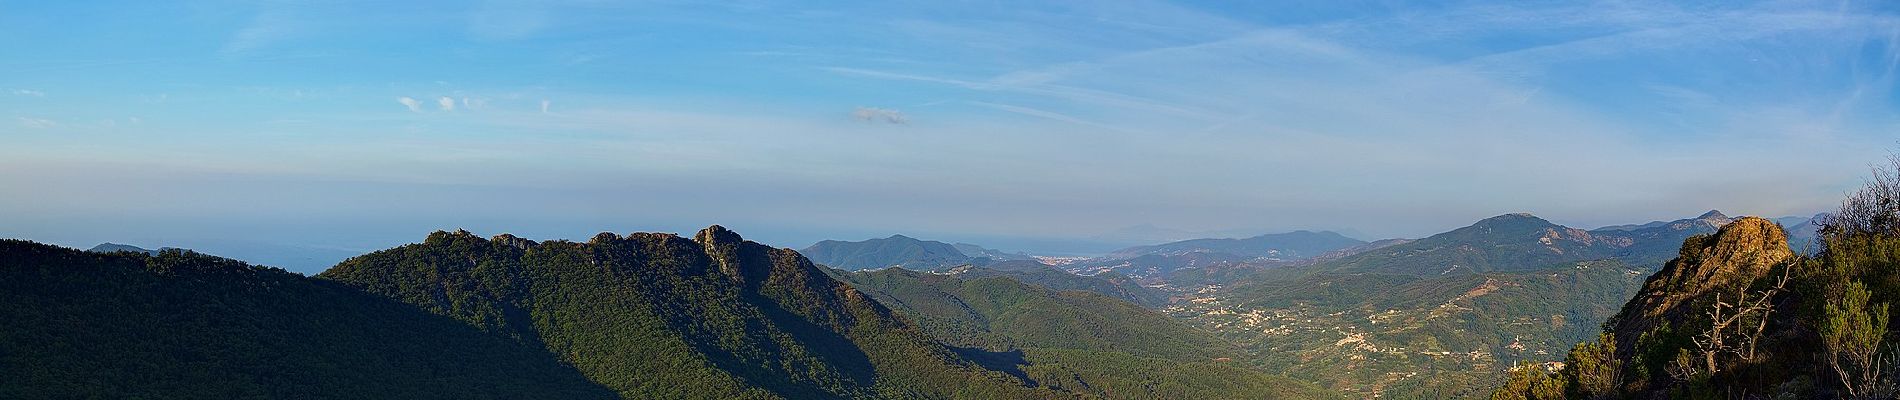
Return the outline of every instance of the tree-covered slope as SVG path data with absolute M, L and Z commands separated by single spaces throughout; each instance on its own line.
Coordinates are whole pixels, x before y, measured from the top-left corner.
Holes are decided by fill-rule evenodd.
M 629 398 L 1025 398 L 1063 396 L 1055 391 L 1028 388 L 1015 377 L 981 368 L 931 340 L 923 332 L 861 292 L 835 280 L 795 252 L 746 241 L 716 225 L 688 239 L 666 234 L 638 233 L 625 236 L 603 233 L 586 243 L 558 242 L 538 243 L 504 235 L 489 241 L 463 232 L 432 234 L 425 242 L 352 258 L 321 276 L 394 298 L 531 346 L 543 347 L 593 380 Z
M 1129 302 L 1086 291 L 1058 291 L 1023 283 L 1003 275 L 978 277 L 959 274 L 935 274 L 896 269 L 853 272 L 846 276 L 855 285 L 916 320 L 931 334 L 1000 369 L 1011 370 L 1041 386 L 1111 398 L 1331 398 L 1335 395 L 1293 380 L 1257 372 L 1233 361 L 1240 349 L 1208 333 Z
M 1056 291 L 1078 290 L 1091 292 L 1149 307 L 1164 305 L 1168 296 L 1159 290 L 1143 286 L 1133 279 L 1114 272 L 1106 272 L 1090 276 L 1081 276 L 1033 261 L 1010 261 L 982 266 L 963 266 L 952 269 L 946 272 L 968 279 L 996 276 L 1004 276 L 1020 282 Z
M 615 396 L 543 350 L 484 333 L 461 322 L 332 282 L 184 251 L 168 250 L 154 256 L 135 252 L 94 253 L 16 240 L 0 240 L 0 321 L 0 398 L 576 398 L 610 398 Z

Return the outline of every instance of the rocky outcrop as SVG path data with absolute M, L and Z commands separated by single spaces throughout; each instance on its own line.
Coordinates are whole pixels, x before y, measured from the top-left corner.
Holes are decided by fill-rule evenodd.
M 502 245 L 522 250 L 530 249 L 538 244 L 536 241 L 517 237 L 513 235 L 504 233 L 493 237 L 491 241 Z
M 1698 299 L 1717 291 L 1732 292 L 1741 290 L 1769 273 L 1773 268 L 1794 258 L 1796 254 L 1789 249 L 1786 234 L 1775 222 L 1756 217 L 1744 217 L 1727 224 L 1714 234 L 1691 237 L 1683 243 L 1679 257 L 1669 262 L 1658 272 L 1650 277 L 1636 296 L 1626 304 L 1611 324 L 1620 345 L 1619 355 L 1627 355 L 1629 346 L 1635 344 L 1640 335 L 1666 323 L 1678 324 L 1693 311 L 1690 306 Z

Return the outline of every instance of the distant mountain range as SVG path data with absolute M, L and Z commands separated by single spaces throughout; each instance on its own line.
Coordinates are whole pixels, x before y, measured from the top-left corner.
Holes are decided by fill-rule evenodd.
M 1716 210 L 1697 217 L 1656 224 L 1590 231 L 1561 226 L 1529 214 L 1506 214 L 1479 221 L 1473 225 L 1402 244 L 1365 252 L 1316 266 L 1311 270 L 1335 273 L 1382 273 L 1424 275 L 1446 275 L 1454 273 L 1479 273 L 1541 267 L 1564 262 L 1616 258 L 1637 266 L 1656 265 L 1671 257 L 1683 239 L 1693 235 L 1711 233 L 1732 220 Z
M 832 240 L 822 241 L 798 251 L 818 264 L 840 269 L 855 270 L 897 267 L 915 270 L 939 270 L 972 263 L 976 259 L 964 254 L 953 245 L 941 242 L 916 239 L 902 235 L 894 235 L 890 237 L 853 242 Z
M 1020 253 L 1015 253 L 986 248 L 979 245 L 967 243 L 955 243 L 952 246 L 961 253 L 972 258 L 985 258 L 995 262 L 1008 261 L 1032 261 L 1037 259 L 1031 255 Z
M 1346 237 L 1333 232 L 1301 230 L 1287 233 L 1269 234 L 1237 239 L 1195 239 L 1121 249 L 1104 256 L 1063 266 L 1068 270 L 1083 274 L 1094 274 L 1112 271 L 1140 278 L 1155 278 L 1164 276 L 1178 270 L 1244 263 L 1252 265 L 1288 265 L 1300 263 L 1339 251 L 1368 244 L 1363 241 Z
M 160 247 L 156 249 L 148 249 L 137 246 L 108 242 L 97 245 L 87 250 L 95 252 L 130 251 L 156 255 L 163 250 L 189 248 L 193 250 L 246 261 L 257 264 L 278 267 L 305 274 L 315 274 L 343 260 L 361 253 L 320 246 L 290 245 L 241 240 L 199 240 L 186 247 Z
M 1733 220 L 1714 211 L 1693 218 L 1586 231 L 1555 224 L 1528 214 L 1505 214 L 1426 238 L 1344 250 L 1306 264 L 1253 269 L 1226 267 L 1222 275 L 1209 277 L 1204 268 L 1181 270 L 1169 275 L 1165 286 L 1189 297 L 1168 307 L 1168 313 L 1188 319 L 1254 349 L 1270 370 L 1312 380 L 1359 396 L 1406 397 L 1456 397 L 1484 395 L 1496 377 L 1494 372 L 1518 361 L 1545 358 L 1595 334 L 1595 327 L 1616 312 L 1617 305 L 1634 293 L 1642 278 L 1660 267 L 1692 236 L 1712 233 Z M 1295 358 L 1266 356 L 1291 353 Z
M 876 269 L 896 267 L 922 271 L 938 271 L 962 265 L 983 265 L 1005 261 L 1034 261 L 1034 257 L 1025 254 L 1005 252 L 967 243 L 950 244 L 942 242 L 917 239 L 902 235 L 895 235 L 885 238 L 851 241 L 825 240 L 798 251 L 818 264 L 846 270 Z
M 1224 253 L 1242 257 L 1275 260 L 1290 260 L 1311 258 L 1328 252 L 1367 243 L 1360 240 L 1350 238 L 1328 231 L 1317 232 L 1301 230 L 1287 233 L 1261 235 L 1242 239 L 1196 239 L 1172 242 L 1158 245 L 1131 247 L 1114 252 L 1102 258 L 1113 259 L 1125 259 L 1148 255 L 1170 256 L 1194 253 Z
M 88 252 L 101 253 L 126 252 L 141 253 L 154 256 L 158 255 L 161 251 L 175 248 L 165 247 L 155 250 L 129 245 L 106 242 L 95 246 L 87 250 Z

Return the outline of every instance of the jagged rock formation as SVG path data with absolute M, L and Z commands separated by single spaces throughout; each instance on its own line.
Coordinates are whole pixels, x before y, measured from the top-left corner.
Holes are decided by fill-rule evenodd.
M 1891 398 L 1900 387 L 1890 353 L 1895 348 L 1887 333 L 1895 331 L 1887 310 L 1900 286 L 1900 240 L 1890 232 L 1848 232 L 1825 238 L 1825 250 L 1810 258 L 1791 250 L 1787 233 L 1776 222 L 1751 216 L 1734 220 L 1713 234 L 1686 238 L 1677 257 L 1646 281 L 1641 291 L 1623 306 L 1596 340 L 1581 343 L 1564 358 L 1565 367 L 1554 373 L 1528 368 L 1514 370 L 1493 399 L 1552 398 Z
M 1679 256 L 1649 278 L 1635 297 L 1628 302 L 1613 322 L 1612 330 L 1622 346 L 1618 353 L 1626 356 L 1641 334 L 1667 323 L 1681 325 L 1689 314 L 1703 312 L 1688 306 L 1691 301 L 1710 295 L 1711 291 L 1726 290 L 1731 302 L 1738 296 L 1735 292 L 1752 284 L 1777 266 L 1783 265 L 1796 256 L 1788 246 L 1786 233 L 1774 222 L 1756 217 L 1745 217 L 1724 226 L 1716 234 L 1692 237 L 1684 241 Z

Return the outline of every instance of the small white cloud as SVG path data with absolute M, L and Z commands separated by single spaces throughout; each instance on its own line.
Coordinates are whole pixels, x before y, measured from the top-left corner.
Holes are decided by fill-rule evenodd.
M 463 97 L 461 101 L 463 109 L 476 110 L 485 109 L 488 104 L 488 100 L 483 98 L 475 98 Z
M 44 97 L 44 92 L 36 90 L 26 89 L 12 89 L 11 93 L 16 95 L 25 96 L 40 97 Z
M 417 100 L 413 98 L 404 96 L 405 97 L 398 97 L 396 101 L 407 107 L 411 112 L 421 112 L 421 103 Z
M 450 97 L 444 96 L 438 98 L 437 102 L 439 107 L 442 111 L 454 111 L 456 104 L 456 100 Z
M 854 119 L 867 122 L 882 122 L 892 124 L 909 124 L 908 116 L 901 112 L 896 110 L 871 107 L 857 107 L 851 114 Z
M 57 127 L 61 124 L 55 121 L 47 119 L 23 117 L 18 117 L 18 120 L 23 127 L 35 129 L 44 129 Z
M 540 104 L 540 108 L 541 112 L 545 114 L 549 112 L 550 102 L 549 100 L 543 99 Z

